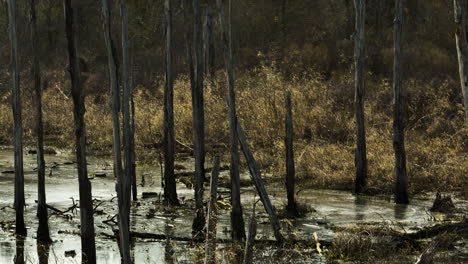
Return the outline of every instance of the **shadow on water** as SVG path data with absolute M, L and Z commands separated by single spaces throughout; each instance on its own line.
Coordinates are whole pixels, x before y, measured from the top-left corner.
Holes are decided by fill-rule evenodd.
M 355 203 L 355 220 L 357 221 L 361 221 L 365 219 L 365 210 L 367 203 L 368 198 L 367 198 L 364 196 L 360 195 L 356 195 L 354 205 Z
M 14 263 L 17 264 L 23 264 L 25 263 L 24 252 L 25 237 L 18 235 L 16 237 L 16 253 L 14 259 Z
M 39 264 L 47 264 L 49 263 L 49 259 L 50 245 L 48 244 L 44 244 L 38 243 L 37 246 L 37 252 L 39 260 Z
M 407 208 L 408 210 L 408 205 L 402 204 L 395 204 L 394 209 L 394 215 L 395 219 L 401 220 L 406 218 Z

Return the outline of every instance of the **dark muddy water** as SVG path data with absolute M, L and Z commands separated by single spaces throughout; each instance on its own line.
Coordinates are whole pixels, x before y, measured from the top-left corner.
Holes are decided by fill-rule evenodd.
M 317 232 L 319 239 L 331 241 L 334 234 L 327 226 L 382 222 L 399 223 L 394 226 L 409 232 L 415 228 L 433 224 L 431 215 L 427 211 L 431 204 L 430 197 L 415 198 L 409 206 L 397 206 L 385 199 L 374 198 L 370 199 L 357 198 L 348 192 L 321 190 L 300 191 L 297 199 L 316 210 L 295 221 L 281 221 L 283 232 L 286 236 L 293 235 L 298 238 L 313 241 L 313 233 Z M 39 263 L 39 256 L 35 238 L 37 224 L 35 200 L 37 200 L 36 155 L 25 155 L 25 190 L 26 204 L 25 217 L 29 235 L 23 239 L 14 237 L 14 210 L 7 207 L 13 205 L 13 174 L 8 171 L 13 171 L 13 151 L 3 148 L 0 153 L 0 200 L 0 215 L 0 263 L 12 263 L 16 256 L 23 256 L 26 263 Z M 119 263 L 120 259 L 117 243 L 108 236 L 113 234 L 112 228 L 118 228 L 112 220 L 117 211 L 117 202 L 115 198 L 115 183 L 112 174 L 112 159 L 89 157 L 89 176 L 106 174 L 106 177 L 95 177 L 91 180 L 96 209 L 95 222 L 98 263 Z M 181 183 L 177 183 L 178 193 L 183 205 L 179 208 L 164 207 L 157 197 L 140 200 L 132 204 L 131 219 L 132 231 L 162 234 L 174 237 L 190 237 L 193 215 L 193 191 Z M 47 155 L 46 183 L 47 203 L 60 210 L 66 210 L 79 200 L 76 167 L 73 161 L 74 157 L 69 151 L 54 155 Z M 63 215 L 56 215 L 49 209 L 49 221 L 51 236 L 54 241 L 49 250 L 48 263 L 80 263 L 79 211 L 71 211 Z M 136 239 L 133 244 L 133 255 L 136 263 L 195 263 L 203 253 L 203 246 L 185 242 L 140 240 Z M 260 262 L 281 263 L 293 261 L 299 263 L 325 263 L 325 258 L 315 255 L 313 247 L 288 256 L 287 260 L 275 255 L 274 249 L 262 252 L 262 256 L 257 256 Z M 137 170 L 138 184 L 144 177 L 145 186 L 138 186 L 139 198 L 142 192 L 161 192 L 161 176 L 159 166 L 139 166 Z M 230 238 L 230 219 L 228 207 L 220 211 L 217 233 L 218 238 Z M 267 216 L 260 205 L 258 212 L 259 231 L 257 237 L 265 239 L 273 239 Z M 283 187 L 275 185 L 267 188 L 274 206 L 281 209 L 286 202 Z M 250 215 L 251 207 L 255 199 L 253 187 L 243 187 L 242 191 L 245 219 Z M 235 262 L 235 256 L 228 245 L 218 245 L 218 259 L 224 263 Z M 192 170 L 193 161 L 188 159 L 179 162 L 180 167 L 188 171 Z M 225 202 L 229 202 L 229 190 L 221 188 L 218 193 Z M 220 177 L 228 177 L 228 171 L 223 171 Z M 249 177 L 246 173 L 241 177 Z

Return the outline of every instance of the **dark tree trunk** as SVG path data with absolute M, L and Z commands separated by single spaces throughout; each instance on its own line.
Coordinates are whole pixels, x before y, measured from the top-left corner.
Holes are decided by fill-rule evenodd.
M 16 253 L 14 259 L 14 263 L 17 264 L 24 264 L 25 262 L 24 247 L 25 237 L 21 236 L 16 236 Z
M 463 100 L 465 111 L 465 119 L 468 124 L 468 48 L 466 26 L 466 13 L 467 7 L 466 0 L 454 0 L 454 18 L 456 26 L 456 31 L 455 35 L 457 52 L 458 58 L 459 72 L 462 91 L 463 96 Z
M 217 0 L 217 4 L 218 8 L 220 25 L 222 33 L 222 37 L 224 48 L 224 57 L 226 68 L 228 84 L 229 84 L 228 91 L 228 105 L 229 121 L 230 143 L 231 164 L 230 165 L 231 189 L 231 204 L 232 206 L 231 217 L 232 235 L 233 239 L 238 240 L 245 238 L 245 230 L 240 195 L 239 157 L 238 136 L 236 128 L 237 126 L 237 120 L 235 94 L 235 83 L 233 69 L 233 62 L 231 45 L 232 43 L 230 29 L 231 28 L 230 23 L 226 24 L 224 12 L 223 0 Z
M 192 97 L 193 117 L 194 139 L 195 165 L 195 199 L 197 214 L 193 222 L 193 235 L 201 235 L 205 222 L 203 207 L 203 193 L 204 171 L 205 152 L 204 145 L 204 116 L 203 83 L 203 55 L 202 32 L 202 27 L 201 20 L 202 14 L 199 0 L 193 0 L 194 22 L 193 43 L 195 59 L 194 70 L 194 86 L 192 86 Z
M 366 0 L 355 0 L 356 17 L 354 41 L 355 39 L 355 98 L 357 146 L 355 156 L 356 181 L 355 182 L 355 192 L 359 194 L 364 192 L 367 186 L 367 167 L 366 144 L 366 140 L 364 118 L 364 103 L 365 87 L 364 76 L 365 44 L 365 20 Z
M 210 183 L 210 198 L 208 208 L 208 220 L 206 226 L 206 236 L 205 259 L 205 264 L 212 264 L 216 263 L 216 236 L 217 214 L 217 189 L 218 179 L 220 168 L 220 161 L 218 156 L 215 156 L 214 161 L 212 173 Z
M 245 247 L 243 264 L 249 264 L 253 263 L 253 252 L 256 234 L 257 232 L 256 211 L 256 201 L 254 200 L 252 211 L 252 214 L 250 218 L 248 230 L 248 234 Z
M 395 198 L 395 202 L 399 204 L 409 204 L 407 189 L 406 158 L 405 152 L 404 137 L 405 122 L 404 119 L 404 92 L 402 86 L 402 55 L 401 40 L 403 20 L 404 4 L 404 0 L 396 0 L 394 27 L 394 57 L 393 90 L 394 94 L 393 105 L 394 118 L 393 123 L 393 145 L 395 153 L 395 169 L 396 175 Z
M 119 212 L 118 215 L 119 230 L 120 234 L 119 238 L 120 250 L 123 262 L 124 263 L 131 263 L 130 248 L 129 223 L 129 195 L 127 200 L 126 190 L 128 186 L 126 184 L 127 181 L 122 168 L 122 163 L 120 137 L 120 126 L 119 115 L 120 97 L 119 99 L 120 91 L 118 81 L 118 73 L 117 58 L 114 43 L 111 34 L 111 10 L 112 6 L 110 0 L 102 0 L 102 10 L 103 28 L 107 51 L 108 59 L 110 83 L 111 105 L 113 124 L 113 143 L 114 165 L 114 175 L 117 180 L 117 184 L 116 188 L 117 192 Z M 127 87 L 128 85 L 128 75 L 127 77 Z
M 237 122 L 237 128 L 238 138 L 245 158 L 248 164 L 249 170 L 251 177 L 254 182 L 257 191 L 260 197 L 265 209 L 269 216 L 270 221 L 276 240 L 280 243 L 284 241 L 284 239 L 280 231 L 281 227 L 278 219 L 274 209 L 272 205 L 267 192 L 259 169 L 257 163 L 249 146 L 244 132 L 240 124 Z
M 203 39 L 204 45 L 204 56 L 205 60 L 204 67 L 205 75 L 209 77 L 212 82 L 215 76 L 215 67 L 214 63 L 215 57 L 214 43 L 213 32 L 213 16 L 211 7 L 207 7 L 205 13 L 205 17 L 203 31 L 204 41 Z
M 94 228 L 93 207 L 91 185 L 87 175 L 86 148 L 86 134 L 84 118 L 85 110 L 84 93 L 81 81 L 80 64 L 79 66 L 77 47 L 78 44 L 76 30 L 76 14 L 74 14 L 71 0 L 64 0 L 64 4 L 66 27 L 66 31 L 69 59 L 69 70 L 71 78 L 71 84 L 72 96 L 74 105 L 73 109 L 76 144 L 76 153 L 78 173 L 79 183 L 80 211 L 81 249 L 82 247 L 82 262 L 92 264 L 96 263 L 95 232 Z
M 174 172 L 174 155 L 175 157 L 174 148 L 175 141 L 174 122 L 173 97 L 174 91 L 173 92 L 172 53 L 172 11 L 171 0 L 165 0 L 164 4 L 166 33 L 166 38 L 165 71 L 165 76 L 166 82 L 164 92 L 164 197 L 167 202 L 172 205 L 179 205 L 176 189 L 176 184 Z
M 287 206 L 287 211 L 290 215 L 294 216 L 298 216 L 299 214 L 297 210 L 295 199 L 295 168 L 293 146 L 293 125 L 291 99 L 291 93 L 287 91 L 286 96 L 286 113 L 285 126 L 286 134 L 285 138 L 286 154 L 286 177 L 287 197 L 288 201 Z
M 37 39 L 36 11 L 35 6 L 35 0 L 29 0 L 30 22 L 31 46 L 33 57 L 32 70 L 34 82 L 34 86 L 36 109 L 36 125 L 37 147 L 37 161 L 38 183 L 38 203 L 37 214 L 39 221 L 37 233 L 37 240 L 42 243 L 51 243 L 52 241 L 49 234 L 48 217 L 46 204 L 45 181 L 45 163 L 44 154 L 43 131 L 42 106 L 42 90 L 41 83 L 40 68 L 38 56 L 39 52 L 36 47 Z
M 14 160 L 15 182 L 15 194 L 14 205 L 16 213 L 15 232 L 19 235 L 26 235 L 27 231 L 24 221 L 24 209 L 25 205 L 24 188 L 23 156 L 22 143 L 22 136 L 23 132 L 22 125 L 22 112 L 20 88 L 20 81 L 18 63 L 18 54 L 16 26 L 16 14 L 17 16 L 16 7 L 16 0 L 8 0 L 9 34 L 10 44 L 11 66 L 12 90 L 12 96 L 13 100 L 12 107 L 13 111 L 14 127 L 13 131 L 14 135 Z

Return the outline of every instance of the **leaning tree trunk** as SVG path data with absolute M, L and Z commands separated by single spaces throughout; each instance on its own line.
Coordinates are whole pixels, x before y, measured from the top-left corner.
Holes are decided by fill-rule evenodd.
M 394 94 L 393 107 L 394 116 L 393 127 L 393 145 L 395 153 L 395 169 L 396 175 L 395 198 L 395 202 L 399 204 L 408 204 L 407 184 L 406 163 L 406 159 L 404 141 L 404 131 L 405 127 L 404 116 L 404 93 L 402 87 L 402 73 L 401 64 L 402 66 L 401 58 L 402 56 L 401 41 L 403 18 L 404 6 L 404 0 L 396 0 L 394 27 L 394 57 L 393 90 Z
M 114 174 L 117 180 L 117 184 L 116 188 L 117 192 L 119 210 L 118 217 L 120 240 L 120 250 L 123 262 L 124 263 L 131 263 L 130 248 L 129 221 L 129 198 L 126 197 L 125 189 L 127 189 L 125 176 L 123 172 L 122 165 L 120 138 L 120 130 L 119 111 L 120 100 L 119 96 L 120 92 L 118 81 L 118 70 L 116 54 L 114 43 L 111 34 L 111 2 L 108 0 L 102 0 L 103 30 L 107 50 L 110 81 L 111 103 L 113 126 L 113 142 L 114 164 Z
M 468 124 L 468 48 L 466 26 L 466 11 L 467 7 L 466 0 L 454 0 L 454 18 L 456 26 L 456 31 L 455 35 L 458 58 L 459 72 L 464 104 L 465 112 L 465 119 Z
M 239 155 L 237 125 L 237 119 L 235 97 L 235 83 L 233 69 L 233 62 L 231 46 L 232 40 L 230 31 L 231 25 L 226 24 L 224 12 L 223 0 L 217 0 L 217 4 L 218 8 L 220 25 L 222 33 L 222 38 L 224 46 L 224 56 L 229 87 L 228 90 L 229 130 L 230 134 L 230 142 L 231 162 L 230 166 L 231 188 L 231 204 L 232 206 L 231 217 L 232 235 L 233 239 L 240 240 L 245 238 L 245 230 L 240 195 Z
M 193 231 L 194 235 L 200 234 L 203 229 L 205 221 L 203 206 L 203 193 L 204 171 L 205 152 L 204 145 L 204 116 L 203 83 L 203 53 L 202 34 L 201 13 L 200 0 L 193 0 L 194 22 L 193 43 L 195 59 L 194 68 L 194 80 L 192 90 L 193 123 L 194 131 L 195 173 L 195 199 L 197 214 L 193 222 Z
M 167 202 L 172 205 L 179 205 L 176 189 L 176 184 L 174 172 L 174 146 L 175 142 L 174 121 L 173 98 L 173 92 L 172 59 L 172 11 L 171 0 L 165 0 L 164 6 L 166 33 L 165 73 L 166 81 L 164 92 L 164 197 Z
M 293 123 L 292 114 L 291 97 L 291 93 L 287 91 L 286 96 L 286 113 L 285 126 L 286 134 L 285 138 L 286 156 L 286 176 L 287 198 L 287 211 L 290 215 L 295 216 L 299 215 L 296 204 L 295 199 L 295 166 L 294 162 L 293 139 Z
M 78 43 L 77 38 L 76 17 L 73 11 L 71 0 L 64 0 L 66 31 L 69 59 L 69 69 L 71 80 L 71 88 L 74 107 L 73 107 L 76 147 L 75 153 L 76 153 L 78 173 L 79 183 L 80 211 L 80 226 L 81 236 L 82 262 L 91 264 L 96 263 L 95 232 L 94 228 L 93 207 L 91 185 L 87 175 L 86 148 L 86 134 L 84 117 L 85 111 L 84 93 L 81 80 L 77 48 Z
M 24 209 L 25 205 L 24 190 L 23 156 L 22 143 L 22 136 L 23 132 L 22 127 L 22 122 L 20 86 L 19 81 L 20 81 L 18 65 L 16 22 L 16 0 L 8 0 L 9 33 L 10 44 L 11 64 L 12 90 L 12 94 L 13 102 L 12 106 L 13 110 L 14 128 L 14 160 L 15 182 L 15 194 L 14 205 L 16 213 L 16 223 L 15 233 L 21 235 L 27 235 L 26 227 L 24 221 Z
M 355 38 L 355 102 L 356 120 L 357 146 L 355 156 L 355 167 L 356 171 L 355 192 L 360 193 L 364 192 L 367 185 L 367 168 L 366 145 L 366 140 L 364 118 L 364 96 L 365 92 L 364 79 L 364 62 L 365 56 L 364 52 L 365 48 L 365 18 L 366 0 L 355 0 L 356 18 L 354 40 Z
M 30 21 L 31 49 L 33 54 L 32 73 L 33 73 L 35 97 L 36 109 L 36 125 L 37 147 L 37 161 L 38 183 L 38 203 L 37 214 L 39 221 L 37 233 L 37 240 L 42 243 L 48 243 L 52 242 L 49 232 L 47 209 L 46 203 L 45 180 L 45 163 L 44 154 L 43 131 L 42 104 L 42 92 L 40 70 L 39 62 L 37 53 L 39 53 L 36 46 L 37 40 L 37 33 L 35 0 L 29 0 Z

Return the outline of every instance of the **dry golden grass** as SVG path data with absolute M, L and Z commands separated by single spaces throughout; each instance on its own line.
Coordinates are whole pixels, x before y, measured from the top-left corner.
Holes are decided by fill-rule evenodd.
M 299 184 L 304 187 L 352 189 L 354 174 L 354 143 L 355 139 L 353 79 L 352 72 L 325 82 L 312 73 L 286 77 L 276 71 L 274 65 L 236 74 L 237 104 L 239 119 L 244 128 L 255 155 L 263 170 L 278 177 L 284 176 L 284 92 L 292 91 L 295 139 L 296 170 Z M 449 191 L 462 190 L 462 185 L 468 181 L 468 128 L 464 124 L 459 85 L 456 80 L 437 80 L 426 82 L 410 80 L 404 83 L 408 93 L 406 144 L 410 192 L 434 190 Z M 393 187 L 394 175 L 393 169 L 394 157 L 392 143 L 392 93 L 390 81 L 369 76 L 365 112 L 370 186 L 379 192 L 390 193 Z M 162 87 L 143 87 L 137 86 L 135 90 L 136 118 L 136 140 L 138 153 L 147 153 L 150 147 L 161 152 L 163 111 L 162 102 Z M 65 76 L 59 75 L 44 93 L 44 114 L 47 143 L 59 147 L 71 147 L 73 143 L 73 119 L 71 98 L 67 98 L 58 90 L 67 91 L 68 82 Z M 209 153 L 214 149 L 228 153 L 228 128 L 226 98 L 226 84 L 224 73 L 219 72 L 214 83 L 207 82 L 205 90 L 205 125 L 207 149 Z M 86 119 L 89 149 L 111 154 L 112 130 L 107 90 L 103 93 L 94 93 L 86 97 Z M 192 141 L 191 91 L 188 78 L 180 75 L 175 82 L 175 126 L 177 140 L 190 145 Z M 12 123 L 9 93 L 0 99 L 0 139 L 3 144 L 10 144 Z M 26 144 L 34 145 L 34 104 L 27 90 L 24 95 L 23 112 Z M 140 160 L 157 160 L 156 155 L 139 155 Z

